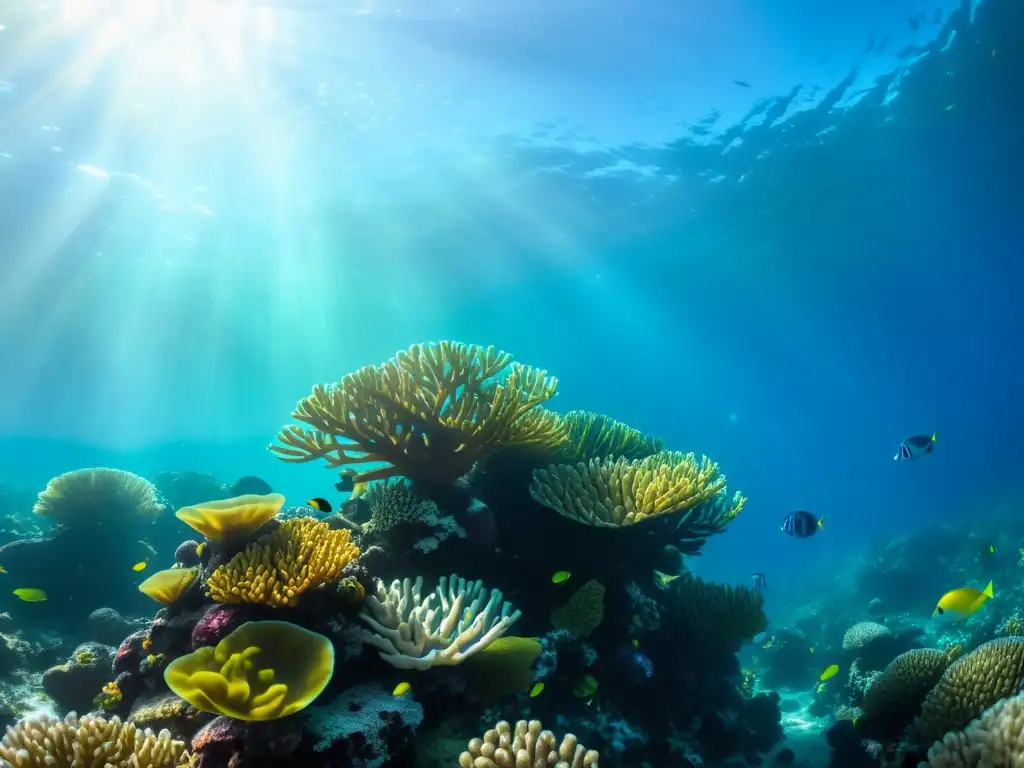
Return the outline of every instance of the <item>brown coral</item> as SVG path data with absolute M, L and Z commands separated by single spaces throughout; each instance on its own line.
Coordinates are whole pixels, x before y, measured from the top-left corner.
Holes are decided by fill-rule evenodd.
M 351 532 L 347 529 L 332 530 L 327 523 L 310 518 L 295 518 L 284 522 L 273 532 L 261 538 L 217 568 L 207 581 L 211 598 L 222 603 L 256 603 L 278 608 L 295 606 L 300 595 L 309 589 L 337 580 L 345 566 L 360 556 L 359 550 L 351 541 Z
M 155 487 L 148 481 L 130 472 L 107 468 L 88 468 L 68 472 L 51 479 L 44 490 L 39 493 L 33 512 L 60 525 L 74 526 L 101 523 L 122 523 L 133 518 L 150 519 L 159 515 L 164 509 L 157 499 Z
M 169 731 L 163 730 L 156 734 L 149 730 L 142 730 L 130 723 L 122 723 L 118 717 L 107 718 L 86 716 L 79 719 L 72 714 L 62 721 L 46 716 L 24 720 L 9 728 L 0 745 L 0 757 L 4 765 L 16 768 L 84 768 L 92 765 L 107 768 L 183 768 L 190 764 L 184 743 L 173 740 Z
M 579 744 L 574 734 L 566 734 L 559 743 L 552 732 L 542 730 L 542 724 L 535 720 L 528 722 L 521 720 L 516 723 L 514 730 L 508 722 L 502 721 L 485 733 L 482 739 L 474 739 L 468 743 L 468 749 L 459 756 L 459 768 L 544 768 L 557 766 L 567 768 L 599 768 L 599 753 L 594 750 L 587 750 Z
M 539 503 L 581 523 L 598 527 L 621 527 L 640 523 L 659 516 L 692 510 L 699 516 L 701 506 L 725 491 L 726 478 L 720 474 L 718 464 L 705 457 L 699 460 L 694 453 L 662 452 L 640 460 L 614 459 L 592 460 L 588 463 L 556 465 L 534 471 L 530 489 L 531 496 Z M 680 520 L 688 526 L 710 523 L 712 527 L 723 528 L 739 514 L 746 501 L 737 493 L 733 505 L 715 513 L 718 519 L 712 521 Z
M 987 710 L 962 731 L 948 733 L 941 741 L 934 744 L 928 753 L 928 765 L 934 768 L 1017 768 L 1024 764 L 1024 693 L 1011 698 L 1002 700 Z
M 866 691 L 861 704 L 863 714 L 858 723 L 859 731 L 869 738 L 886 743 L 896 740 L 920 712 L 925 698 L 938 682 L 949 665 L 950 659 L 945 651 L 934 649 L 914 649 L 897 656 L 886 668 L 882 674 Z
M 423 483 L 446 484 L 467 473 L 475 462 L 502 446 L 530 445 L 556 447 L 565 442 L 568 430 L 560 416 L 537 407 L 555 395 L 558 380 L 544 371 L 512 362 L 510 355 L 493 348 L 446 341 L 433 344 L 416 344 L 384 364 L 364 367 L 331 386 L 316 385 L 311 395 L 299 402 L 292 416 L 312 429 L 296 425 L 285 426 L 271 450 L 284 461 L 305 462 L 323 458 L 331 468 L 370 463 L 387 464 L 357 475 L 356 483 L 400 475 Z
M 601 623 L 603 619 L 603 601 L 605 593 L 605 588 L 600 582 L 592 579 L 583 584 L 569 599 L 566 604 L 551 611 L 550 618 L 551 624 L 558 629 L 564 629 L 577 636 L 585 637 L 590 635 Z
M 948 732 L 961 730 L 999 700 L 1019 693 L 1024 685 L 1024 638 L 1009 637 L 989 641 L 951 664 L 923 703 L 920 716 L 913 722 L 912 735 L 920 746 L 927 746 L 942 738 Z

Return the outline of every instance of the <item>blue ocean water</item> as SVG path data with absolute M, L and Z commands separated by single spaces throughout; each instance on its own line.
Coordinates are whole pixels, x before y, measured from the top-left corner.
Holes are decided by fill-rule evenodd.
M 0 479 L 35 493 L 60 471 L 109 465 L 151 477 L 161 470 L 207 470 L 226 482 L 256 474 L 291 499 L 330 494 L 336 476 L 317 465 L 283 465 L 266 448 L 310 386 L 385 359 L 414 343 L 446 339 L 494 345 L 561 378 L 555 408 L 597 410 L 716 460 L 749 501 L 738 522 L 708 544 L 694 570 L 707 578 L 742 584 L 754 570 L 768 574 L 768 615 L 827 590 L 871 540 L 885 541 L 935 522 L 972 520 L 1020 503 L 1022 281 L 1021 10 L 1016 0 L 870 0 L 847 2 L 525 2 L 384 0 L 151 3 L 132 11 L 114 0 L 8 0 L 0 18 Z M 821 534 L 803 541 L 779 532 L 784 516 L 801 507 L 825 518 Z M 936 450 L 923 461 L 893 462 L 902 438 L 936 432 Z

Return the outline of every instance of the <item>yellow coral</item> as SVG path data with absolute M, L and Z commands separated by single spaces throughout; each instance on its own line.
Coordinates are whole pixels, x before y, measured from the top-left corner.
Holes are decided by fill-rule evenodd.
M 635 524 L 659 516 L 693 509 L 713 499 L 725 490 L 727 480 L 720 474 L 718 464 L 705 457 L 698 461 L 694 453 L 662 452 L 641 460 L 593 460 L 586 464 L 556 465 L 534 471 L 530 492 L 537 502 L 581 523 L 599 527 L 620 527 Z M 739 514 L 746 500 L 737 493 L 731 506 L 715 513 L 707 520 L 689 521 L 694 526 L 705 524 L 712 528 L 723 528 Z
M 148 481 L 130 472 L 106 468 L 91 468 L 71 471 L 53 478 L 39 494 L 33 512 L 58 524 L 70 526 L 99 523 L 118 524 L 133 518 L 152 519 L 164 510 L 158 500 L 155 487 Z
M 601 623 L 603 619 L 603 600 L 605 593 L 605 588 L 600 582 L 592 579 L 581 586 L 570 598 L 566 604 L 553 610 L 550 615 L 551 624 L 559 629 L 564 629 L 577 636 L 589 636 Z
M 174 568 L 157 571 L 141 583 L 137 589 L 163 605 L 169 605 L 177 601 L 194 581 L 198 573 L 198 568 Z
M 626 424 L 602 414 L 586 411 L 570 411 L 564 416 L 568 432 L 568 443 L 563 450 L 563 455 L 573 462 L 610 458 L 642 459 L 664 450 L 665 442 L 662 438 L 648 435 Z
M 165 670 L 164 679 L 170 689 L 199 710 L 246 721 L 267 721 L 287 716 L 302 710 L 315 700 L 328 684 L 333 673 L 334 653 L 332 642 L 324 636 L 288 622 L 259 621 L 245 623 L 221 640 L 216 647 L 204 646 L 189 654 L 175 659 Z
M 243 539 L 253 534 L 274 518 L 283 505 L 286 497 L 276 493 L 263 495 L 251 494 L 184 507 L 176 511 L 176 517 L 207 538 L 218 543 L 233 539 Z
M 9 728 L 0 745 L 0 765 L 16 768 L 82 768 L 86 766 L 102 766 L 106 768 L 185 768 L 191 764 L 183 742 L 174 740 L 169 731 L 163 730 L 156 734 L 147 729 L 143 730 L 130 723 L 122 723 L 118 717 L 109 718 L 86 716 L 79 719 L 73 713 L 61 721 L 47 716 L 24 720 Z
M 248 546 L 229 561 L 217 568 L 207 581 L 211 598 L 222 603 L 256 603 L 278 608 L 295 606 L 300 595 L 307 590 L 337 580 L 346 565 L 359 557 L 359 550 L 351 541 L 351 532 L 347 529 L 332 530 L 327 523 L 306 517 L 284 521 L 276 530 Z
M 567 439 L 566 427 L 560 416 L 537 407 L 555 395 L 558 380 L 544 371 L 512 362 L 510 354 L 492 348 L 445 341 L 434 344 L 416 344 L 384 364 L 364 367 L 331 386 L 316 385 L 311 395 L 299 402 L 292 416 L 312 429 L 296 425 L 285 426 L 271 450 L 282 460 L 299 463 L 323 458 L 331 468 L 378 462 L 387 465 L 356 475 L 356 483 L 401 475 L 420 482 L 439 484 L 450 482 L 467 473 L 475 462 L 500 447 L 518 445 L 559 446 Z

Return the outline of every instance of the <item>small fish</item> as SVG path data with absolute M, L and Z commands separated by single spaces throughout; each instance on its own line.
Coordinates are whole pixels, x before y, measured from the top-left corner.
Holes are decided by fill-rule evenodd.
M 544 691 L 545 686 L 543 682 L 536 682 L 530 690 L 529 695 L 531 698 L 535 697 L 539 695 Z
M 820 674 L 819 679 L 821 681 L 826 681 L 835 676 L 839 672 L 840 668 L 837 664 L 830 664 L 824 668 Z
M 756 645 L 762 645 L 769 639 L 769 635 L 767 631 L 756 634 L 752 639 L 752 642 Z
M 766 574 L 758 572 L 755 572 L 749 578 L 750 588 L 757 591 L 764 591 L 767 587 L 767 583 Z
M 751 84 L 745 81 L 741 80 L 734 80 L 733 83 L 738 86 L 746 88 L 750 88 Z
M 569 580 L 572 574 L 568 571 L 563 570 L 555 572 L 552 576 L 551 580 L 553 584 L 561 584 Z
M 325 513 L 332 513 L 333 508 L 329 501 L 321 497 L 316 497 L 309 499 L 306 503 L 307 505 Z
M 809 650 L 809 653 L 814 654 L 815 652 L 815 648 L 814 646 L 810 646 L 808 650 Z
M 815 685 L 814 693 L 821 693 L 828 689 L 828 684 L 824 682 L 820 682 Z
M 409 692 L 411 689 L 411 684 L 408 682 L 401 682 L 393 689 L 392 695 L 397 697 L 402 696 Z
M 680 578 L 680 574 L 670 575 L 655 569 L 653 572 L 653 579 L 656 587 L 663 590 L 667 589 L 671 583 Z
M 992 557 L 997 554 L 997 550 L 996 546 L 992 543 L 988 543 L 981 551 L 981 555 L 985 557 Z
M 12 593 L 24 602 L 42 602 L 47 600 L 47 594 L 43 590 L 36 588 L 17 588 Z
M 573 692 L 574 696 L 584 699 L 590 698 L 598 690 L 599 684 L 596 678 L 588 674 L 581 677 L 576 683 L 573 688 Z
M 7 572 L 7 570 L 2 566 L 0 566 L 0 574 L 6 574 Z
M 357 499 L 363 496 L 368 492 L 369 484 L 365 482 L 361 482 L 359 483 L 355 483 L 350 494 L 350 499 Z
M 823 518 L 819 518 L 810 512 L 803 510 L 798 510 L 789 514 L 784 520 L 781 530 L 790 536 L 794 536 L 798 538 L 807 538 L 812 536 L 816 533 L 818 529 L 823 529 Z
M 897 453 L 894 457 L 894 460 L 912 460 L 933 452 L 938 433 L 934 433 L 930 436 L 926 435 L 915 435 L 907 438 L 901 442 Z
M 156 549 L 147 541 L 143 540 L 139 540 L 137 543 L 147 550 L 151 555 L 157 555 Z
M 639 640 L 635 638 L 634 637 L 631 641 L 631 645 L 635 648 L 639 648 Z
M 135 572 L 140 572 L 144 570 L 148 565 L 148 561 L 142 560 L 132 565 L 132 570 Z
M 201 542 L 196 549 L 196 555 L 201 558 L 203 554 L 206 550 L 207 546 L 206 542 Z
M 964 620 L 974 614 L 985 602 L 994 597 L 993 584 L 990 580 L 985 589 L 981 591 L 968 587 L 951 590 L 941 597 L 932 613 L 931 618 L 955 623 Z

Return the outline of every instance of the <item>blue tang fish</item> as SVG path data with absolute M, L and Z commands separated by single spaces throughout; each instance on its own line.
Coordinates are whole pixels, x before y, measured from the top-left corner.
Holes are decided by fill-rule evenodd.
M 782 526 L 782 531 L 790 536 L 794 536 L 798 538 L 807 538 L 814 535 L 818 529 L 823 529 L 823 518 L 819 518 L 810 512 L 803 510 L 798 510 L 789 514 L 785 519 Z
M 915 435 L 907 438 L 901 442 L 898 451 L 893 460 L 911 460 L 916 459 L 933 452 L 935 443 L 937 438 L 937 433 L 933 433 L 931 436 L 925 435 Z

